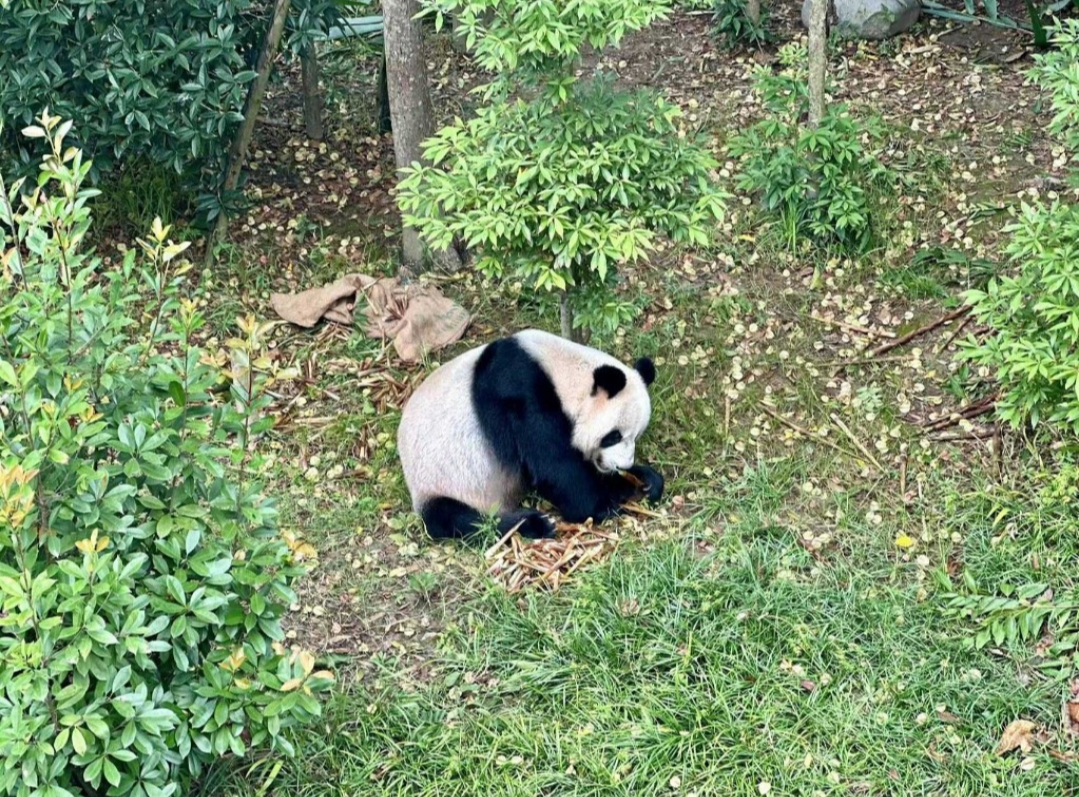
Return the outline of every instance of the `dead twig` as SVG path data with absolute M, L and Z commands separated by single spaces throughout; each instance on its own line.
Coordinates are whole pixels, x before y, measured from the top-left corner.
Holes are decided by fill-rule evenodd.
M 829 361 L 820 364 L 820 367 L 831 367 L 835 369 L 832 375 L 837 376 L 847 367 L 854 366 L 875 365 L 892 362 L 903 362 L 911 360 L 912 355 L 898 355 L 870 358 L 857 358 Z
M 629 513 L 645 517 L 654 518 L 663 518 L 662 514 L 647 509 L 635 502 L 631 502 L 623 505 L 623 509 Z
M 493 545 L 484 554 L 485 559 L 491 559 L 501 549 L 511 536 L 517 532 L 525 521 L 523 519 L 510 529 Z
M 569 579 L 572 574 L 586 562 L 598 561 L 615 550 L 620 540 L 617 530 L 604 531 L 594 528 L 591 521 L 581 524 L 558 521 L 555 525 L 556 538 L 523 540 L 517 533 L 520 523 L 508 531 L 484 553 L 487 574 L 513 594 L 529 586 L 543 587 L 556 590 Z M 634 502 L 628 502 L 622 506 L 625 513 L 657 519 L 663 515 L 647 509 Z M 643 486 L 640 480 L 628 473 L 621 475 L 638 488 Z
M 937 350 L 938 354 L 945 352 L 948 348 L 962 332 L 971 322 L 974 318 L 974 315 L 967 315 L 948 338 Z
M 887 338 L 894 339 L 897 333 L 885 330 L 876 330 L 842 321 L 833 319 L 829 319 L 813 315 L 810 319 L 826 325 L 835 326 L 845 330 L 862 334 L 871 337 Z
M 836 413 L 831 413 L 830 418 L 845 434 L 852 443 L 877 470 L 883 474 L 884 468 L 853 433 Z
M 995 410 L 998 393 L 971 404 L 959 411 L 925 425 L 928 432 L 936 432 L 957 425 L 965 420 L 969 421 L 989 413 Z
M 875 348 L 869 354 L 869 358 L 877 358 L 893 349 L 906 344 L 915 339 L 951 321 L 966 315 L 972 311 L 973 307 L 968 305 L 943 316 L 903 336 Z
M 927 438 L 934 442 L 951 442 L 967 440 L 984 440 L 996 437 L 998 433 L 996 425 L 993 427 L 978 427 L 968 432 L 946 433 L 931 437 Z
M 762 410 L 777 421 L 810 440 L 817 440 L 837 451 L 847 456 L 853 456 L 853 452 L 847 450 L 832 441 L 814 434 L 800 426 L 784 418 L 766 405 L 760 404 Z

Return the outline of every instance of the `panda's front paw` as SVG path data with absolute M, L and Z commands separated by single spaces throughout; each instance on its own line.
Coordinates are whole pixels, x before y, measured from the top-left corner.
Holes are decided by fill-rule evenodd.
M 642 465 L 638 464 L 633 466 L 629 472 L 641 482 L 643 486 L 643 496 L 651 503 L 657 503 L 662 497 L 665 485 L 665 481 L 662 475 L 654 469 L 646 465 Z
M 525 510 L 505 515 L 499 523 L 498 530 L 500 534 L 505 534 L 510 530 L 516 528 L 518 533 L 522 536 L 529 539 L 547 539 L 556 537 L 556 528 L 554 523 L 549 517 L 535 510 Z

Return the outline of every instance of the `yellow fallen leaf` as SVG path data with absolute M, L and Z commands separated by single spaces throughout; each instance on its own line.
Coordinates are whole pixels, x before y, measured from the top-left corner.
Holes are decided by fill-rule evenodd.
M 302 679 L 298 678 L 288 679 L 282 686 L 280 691 L 287 692 L 292 691 L 300 687 L 302 683 Z
M 914 546 L 916 540 L 904 533 L 898 536 L 895 541 L 896 546 L 902 549 L 908 549 Z
M 294 558 L 298 561 L 317 558 L 317 550 L 310 544 L 298 538 L 293 534 L 287 531 L 282 531 L 281 536 Z
M 996 751 L 997 756 L 1002 756 L 1018 748 L 1025 753 L 1030 752 L 1033 745 L 1032 734 L 1036 727 L 1036 723 L 1026 720 L 1015 720 L 1006 727 Z

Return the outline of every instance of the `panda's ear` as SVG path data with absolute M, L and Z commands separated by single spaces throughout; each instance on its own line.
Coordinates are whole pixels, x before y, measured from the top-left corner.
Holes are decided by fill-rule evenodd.
M 635 362 L 634 367 L 641 376 L 646 386 L 650 386 L 654 382 L 656 375 L 655 367 L 653 361 L 647 357 L 642 357 Z
M 627 384 L 626 374 L 622 369 L 612 366 L 604 365 L 594 369 L 594 382 L 591 395 L 595 395 L 601 389 L 607 394 L 608 398 L 612 398 L 620 392 Z

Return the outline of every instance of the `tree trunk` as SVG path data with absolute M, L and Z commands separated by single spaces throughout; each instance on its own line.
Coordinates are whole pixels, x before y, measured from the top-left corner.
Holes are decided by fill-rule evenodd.
M 575 314 L 573 310 L 569 291 L 563 291 L 560 296 L 560 332 L 562 337 L 577 343 L 587 344 L 590 337 L 590 331 L 583 328 L 574 326 Z
M 377 99 L 378 131 L 381 133 L 388 133 L 392 132 L 392 125 L 389 101 L 389 95 L 387 81 L 387 70 L 385 53 L 383 53 L 380 63 L 377 91 Z
M 433 133 L 431 102 L 428 89 L 421 22 L 415 18 L 420 9 L 417 0 L 384 0 L 383 9 L 387 80 L 396 165 L 402 169 L 421 159 L 421 143 Z M 411 270 L 421 270 L 425 259 L 425 249 L 416 231 L 404 225 L 402 231 L 404 265 Z M 440 252 L 430 252 L 435 265 L 442 270 L 455 271 L 462 267 L 457 251 L 451 248 Z
M 827 70 L 827 17 L 829 0 L 810 0 L 808 43 L 809 124 L 811 128 L 817 128 L 825 116 L 825 86 Z
M 747 0 L 746 5 L 746 15 L 755 25 L 759 25 L 761 17 L 761 0 Z
M 247 95 L 243 111 L 243 119 L 230 148 L 228 165 L 222 188 L 225 194 L 237 190 L 243 166 L 275 58 L 289 12 L 291 0 L 276 0 L 270 26 L 256 63 L 256 75 Z M 227 214 L 222 210 L 207 242 L 207 261 L 212 260 L 215 243 L 227 232 Z
M 301 57 L 305 131 L 308 137 L 317 141 L 321 141 L 324 135 L 322 108 L 322 100 L 319 84 L 319 67 L 316 48 L 314 44 L 309 44 L 302 50 Z
M 563 291 L 560 298 L 560 331 L 563 338 L 572 339 L 573 333 L 573 312 L 569 300 L 568 292 Z

